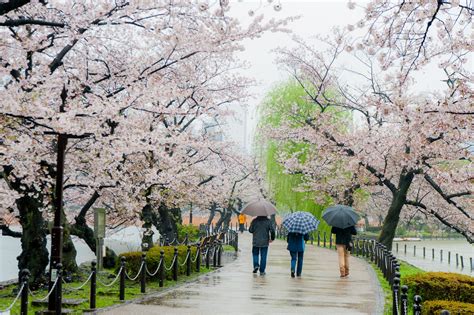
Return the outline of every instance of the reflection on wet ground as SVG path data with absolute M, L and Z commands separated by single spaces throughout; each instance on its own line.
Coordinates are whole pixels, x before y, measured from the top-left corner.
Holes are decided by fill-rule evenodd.
M 233 262 L 216 271 L 193 282 L 151 298 L 140 304 L 132 304 L 113 309 L 105 314 L 251 314 L 379 314 L 383 308 L 383 301 L 380 296 L 381 292 L 371 269 L 365 262 L 356 258 L 351 258 L 351 276 L 347 279 L 339 279 L 336 251 L 307 246 L 302 278 L 290 278 L 289 257 L 284 241 L 275 241 L 270 247 L 266 275 L 262 276 L 252 273 L 251 251 L 251 238 L 247 232 L 240 237 L 239 243 L 241 247 L 238 258 Z

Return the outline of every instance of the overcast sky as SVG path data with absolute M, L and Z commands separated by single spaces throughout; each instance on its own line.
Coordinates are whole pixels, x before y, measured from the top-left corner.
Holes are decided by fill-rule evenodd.
M 349 10 L 347 6 L 347 0 L 317 1 L 279 1 L 273 0 L 270 5 L 268 0 L 260 1 L 232 1 L 231 15 L 237 17 L 245 24 L 249 19 L 249 10 L 255 11 L 255 15 L 264 14 L 266 18 L 275 17 L 300 16 L 299 19 L 289 24 L 288 28 L 292 30 L 292 34 L 284 33 L 268 33 L 256 40 L 249 40 L 245 42 L 245 50 L 239 57 L 251 64 L 250 68 L 245 71 L 246 75 L 257 80 L 258 84 L 251 90 L 255 97 L 248 105 L 247 128 L 245 128 L 245 114 L 243 109 L 238 111 L 238 120 L 232 122 L 228 128 L 230 137 L 243 146 L 244 142 L 248 151 L 250 149 L 257 120 L 256 113 L 256 106 L 274 85 L 284 81 L 288 78 L 288 74 L 280 70 L 274 62 L 275 56 L 271 51 L 278 47 L 291 46 L 291 35 L 293 34 L 308 39 L 317 34 L 328 34 L 334 26 L 343 26 L 357 22 L 362 16 L 362 9 Z M 275 11 L 272 6 L 281 3 L 281 11 Z M 363 5 L 367 1 L 356 1 Z M 244 141 L 244 131 L 247 135 Z

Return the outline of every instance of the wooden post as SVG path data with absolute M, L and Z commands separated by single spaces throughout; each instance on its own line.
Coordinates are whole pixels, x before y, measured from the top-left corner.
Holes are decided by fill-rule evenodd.
M 173 280 L 176 281 L 178 280 L 178 248 L 176 247 L 174 247 L 174 255 L 173 262 L 174 260 L 173 269 Z
M 142 258 L 141 262 L 142 264 L 141 273 L 140 278 L 141 276 L 141 293 L 145 293 L 146 291 L 146 253 L 143 252 L 142 254 Z
M 119 299 L 120 301 L 124 301 L 125 297 L 125 270 L 126 266 L 125 257 L 122 256 L 121 259 L 121 266 L 119 290 Z
M 21 300 L 20 315 L 27 315 L 28 313 L 28 306 L 29 286 L 29 279 L 30 273 L 28 269 L 23 269 L 21 272 L 21 280 L 20 278 L 23 288 L 21 294 Z
M 163 287 L 164 286 L 165 270 L 164 263 L 165 265 L 164 256 L 164 250 L 162 249 L 160 250 L 159 275 L 159 287 Z

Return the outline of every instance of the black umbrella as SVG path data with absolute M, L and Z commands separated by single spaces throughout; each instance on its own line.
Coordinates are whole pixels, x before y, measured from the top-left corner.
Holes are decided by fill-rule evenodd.
M 359 219 L 359 216 L 352 207 L 347 206 L 343 205 L 335 205 L 327 208 L 323 213 L 322 218 L 331 226 L 342 228 L 346 228 L 355 225 Z

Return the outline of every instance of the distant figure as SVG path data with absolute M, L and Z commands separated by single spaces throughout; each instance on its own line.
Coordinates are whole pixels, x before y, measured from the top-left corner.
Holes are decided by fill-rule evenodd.
M 295 276 L 295 267 L 296 269 L 296 276 L 300 277 L 302 272 L 303 262 L 303 258 L 305 247 L 305 241 L 309 240 L 309 234 L 292 233 L 288 233 L 287 238 L 287 242 L 288 244 L 287 249 L 290 253 L 291 259 L 291 277 L 294 278 Z
M 241 215 L 240 213 L 238 217 L 239 225 L 239 229 L 241 233 L 243 233 L 245 229 L 246 217 L 246 215 L 245 215 L 241 213 Z
M 356 235 L 357 232 L 354 226 L 350 226 L 350 227 L 342 229 L 337 227 L 332 227 L 331 233 L 336 234 L 336 245 L 338 256 L 339 261 L 340 277 L 343 278 L 347 277 L 349 274 L 349 259 L 352 241 L 352 235 Z
M 253 273 L 257 273 L 258 270 L 260 270 L 260 275 L 265 275 L 266 263 L 268 251 L 269 244 L 275 239 L 275 231 L 271 221 L 265 216 L 257 216 L 251 223 L 249 228 L 249 232 L 253 234 L 253 245 L 252 249 L 253 261 Z M 258 260 L 260 255 L 260 261 Z

